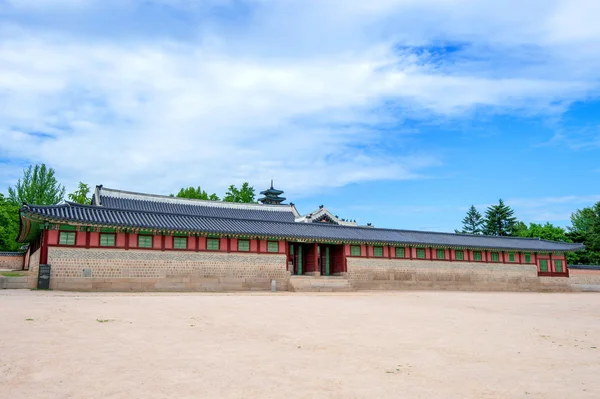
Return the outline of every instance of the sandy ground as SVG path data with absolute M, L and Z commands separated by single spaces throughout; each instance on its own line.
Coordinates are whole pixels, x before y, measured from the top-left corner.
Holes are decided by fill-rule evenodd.
M 0 290 L 0 398 L 408 398 L 600 398 L 600 294 L 547 294 L 423 292 L 375 294 L 363 293 L 320 295 L 279 294 L 231 295 L 169 294 L 97 294 Z

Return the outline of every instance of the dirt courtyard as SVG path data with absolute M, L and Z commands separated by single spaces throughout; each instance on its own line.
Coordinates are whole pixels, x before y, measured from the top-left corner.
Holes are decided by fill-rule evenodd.
M 0 398 L 413 398 L 600 398 L 600 294 L 577 294 L 414 292 L 329 294 L 101 294 L 0 290 Z

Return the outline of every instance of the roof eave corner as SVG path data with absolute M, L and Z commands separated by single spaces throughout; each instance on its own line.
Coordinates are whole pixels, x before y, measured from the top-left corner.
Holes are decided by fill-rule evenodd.
M 301 217 L 302 216 L 297 210 L 294 204 L 290 202 L 289 206 L 290 206 L 294 214 L 295 218 L 296 219 Z
M 94 196 L 92 200 L 92 204 L 91 205 L 101 206 L 102 205 L 100 201 L 100 192 L 102 189 L 103 185 L 97 185 L 95 189 Z

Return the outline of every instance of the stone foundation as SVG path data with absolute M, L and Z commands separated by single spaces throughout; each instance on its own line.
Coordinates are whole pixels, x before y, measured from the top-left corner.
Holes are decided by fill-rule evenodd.
M 286 270 L 286 256 L 281 254 L 224 253 L 210 252 L 166 251 L 105 249 L 86 249 L 49 247 L 48 262 L 51 266 L 50 288 L 61 290 L 112 291 L 220 291 L 271 290 L 271 280 L 276 280 L 278 290 L 287 290 L 289 274 Z
M 348 277 L 354 290 L 456 290 L 479 291 L 572 291 L 567 278 L 541 278 L 537 276 L 537 269 L 535 265 L 484 263 L 450 262 L 414 260 L 348 258 Z

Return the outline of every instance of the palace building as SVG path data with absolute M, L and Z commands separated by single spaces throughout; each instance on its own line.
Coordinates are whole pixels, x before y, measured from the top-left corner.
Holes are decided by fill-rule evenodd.
M 20 210 L 21 224 L 18 241 L 29 244 L 24 266 L 35 276 L 40 265 L 51 265 L 50 287 L 55 289 L 137 291 L 186 291 L 269 290 L 274 279 L 278 290 L 312 291 L 379 289 L 540 290 L 562 288 L 569 277 L 565 253 L 582 249 L 584 245 L 536 239 L 455 234 L 359 226 L 356 221 L 341 219 L 322 206 L 308 214 L 300 214 L 293 203 L 284 204 L 283 191 L 274 189 L 272 182 L 270 188 L 261 192 L 260 204 L 233 203 L 187 199 L 123 191 L 97 186 L 90 205 L 67 202 L 52 206 L 24 205 Z

